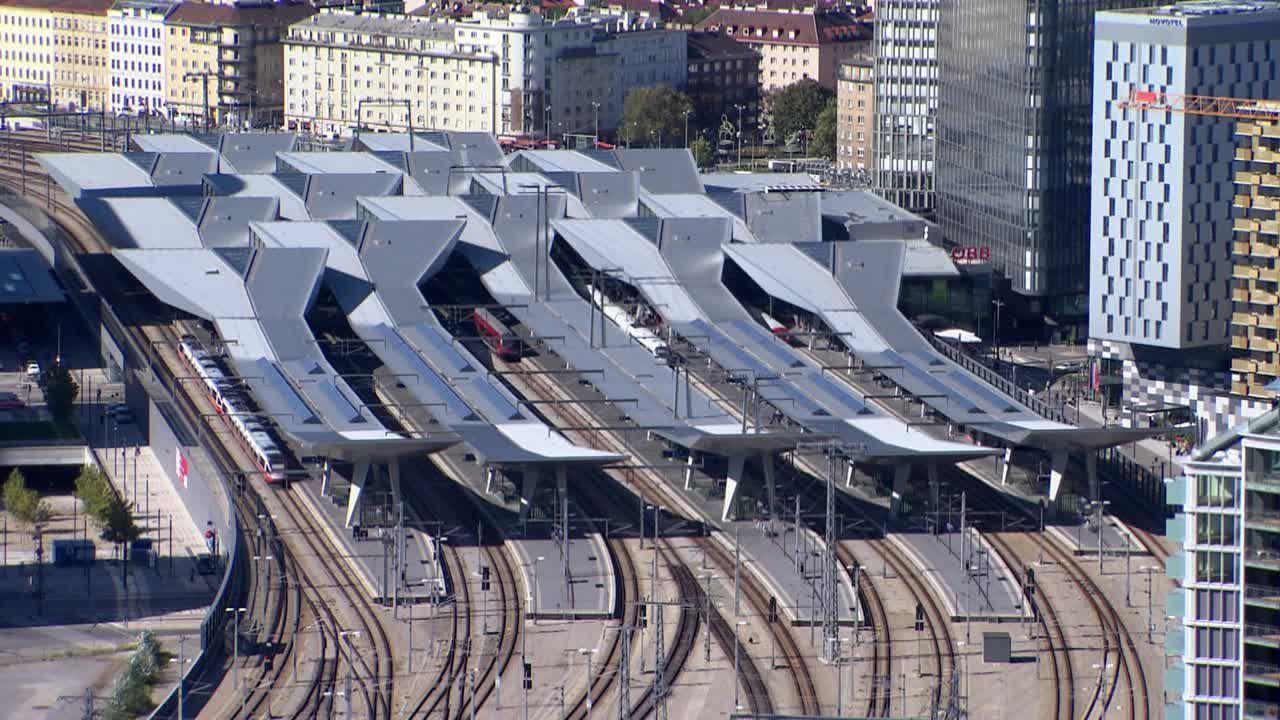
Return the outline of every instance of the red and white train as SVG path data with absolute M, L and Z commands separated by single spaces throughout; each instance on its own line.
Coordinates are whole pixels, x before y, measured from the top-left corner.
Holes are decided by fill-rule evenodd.
M 483 308 L 475 308 L 473 315 L 473 320 L 477 333 L 484 338 L 486 343 L 494 353 L 504 360 L 511 362 L 520 361 L 522 353 L 522 341 L 489 311 Z
M 792 330 L 767 313 L 762 312 L 761 317 L 765 324 L 773 334 L 781 340 L 794 347 L 800 347 L 804 345 L 796 336 L 792 334 Z
M 280 483 L 286 478 L 286 461 L 284 453 L 271 433 L 252 409 L 252 405 L 241 384 L 223 370 L 219 362 L 211 355 L 196 347 L 196 338 L 185 335 L 180 343 L 181 356 L 192 371 L 201 378 L 210 399 L 224 419 L 232 428 L 244 447 L 254 458 L 268 483 Z

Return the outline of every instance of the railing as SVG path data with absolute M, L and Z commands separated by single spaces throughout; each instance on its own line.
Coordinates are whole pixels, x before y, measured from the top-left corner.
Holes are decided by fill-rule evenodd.
M 1280 718 L 1280 704 L 1249 700 L 1244 703 L 1244 717 L 1250 720 L 1270 720 Z
M 1256 584 L 1246 584 L 1245 589 L 1246 598 L 1275 598 L 1280 599 L 1280 587 Z
M 1071 424 L 1062 411 L 1035 397 L 1018 387 L 1011 381 L 954 346 L 928 334 L 923 334 L 942 354 L 963 368 L 1030 409 L 1042 417 L 1066 424 Z

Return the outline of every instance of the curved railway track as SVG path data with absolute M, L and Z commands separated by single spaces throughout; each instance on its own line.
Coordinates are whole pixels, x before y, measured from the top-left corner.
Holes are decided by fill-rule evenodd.
M 14 143 L 10 137 L 3 155 L 10 165 L 16 156 L 22 168 L 0 167 L 0 183 L 9 185 L 16 191 L 25 186 L 34 191 L 41 183 L 47 187 L 45 196 L 31 198 L 46 205 L 55 224 L 61 225 L 68 242 L 79 246 L 70 250 L 82 255 L 105 251 L 95 229 L 73 205 L 55 196 L 49 178 L 29 156 L 30 151 L 57 151 L 63 148 L 51 143 Z M 321 562 L 332 583 L 347 600 L 341 606 L 355 609 L 361 629 L 375 650 L 372 661 L 348 652 L 347 664 L 373 678 L 368 682 L 360 680 L 370 717 L 391 716 L 390 700 L 394 679 L 392 652 L 384 631 L 368 600 L 350 590 L 331 567 Z M 326 703 L 332 715 L 340 650 L 336 645 L 339 622 L 329 603 L 321 601 L 318 586 L 299 583 L 295 576 L 293 583 L 305 598 L 307 607 L 329 621 L 322 637 L 322 659 L 327 645 L 335 645 L 334 662 L 321 661 L 310 679 L 302 705 L 293 713 L 293 717 L 317 717 Z M 205 397 L 178 382 L 172 368 L 183 367 L 171 348 L 178 338 L 172 327 L 133 325 L 126 330 L 137 335 L 139 347 L 149 347 L 161 362 L 151 364 L 178 402 L 179 409 L 187 420 L 213 416 L 212 408 Z M 286 647 L 285 653 L 274 659 L 270 672 L 264 664 L 252 689 L 242 700 L 247 709 L 250 697 L 256 707 L 269 702 L 267 695 L 279 682 L 295 648 L 282 642 L 279 629 L 289 616 L 287 603 L 271 614 L 278 620 L 272 623 L 276 647 Z M 287 515 L 316 531 L 315 523 L 288 493 L 277 493 L 251 474 L 245 486 L 253 488 L 250 497 L 271 498 L 294 509 Z M 244 456 L 238 462 L 234 456 L 243 454 L 235 443 L 209 443 L 222 469 L 253 466 Z M 334 555 L 332 547 L 322 554 L 314 538 L 297 532 L 318 557 Z M 297 553 L 290 549 L 277 557 L 284 568 Z M 304 612 L 299 600 L 293 612 L 295 629 Z M 242 520 L 253 517 L 237 498 Z M 210 426 L 212 436 L 218 434 L 209 422 L 196 421 L 194 427 Z M 96 241 L 97 248 L 90 248 L 86 238 Z M 68 226 L 78 226 L 79 233 Z
M 1042 589 L 1038 588 L 1029 598 L 1025 592 L 1028 566 L 1014 550 L 1007 538 L 998 533 L 988 533 L 983 536 L 992 545 L 1003 560 L 1020 577 L 1024 591 L 1023 598 L 1032 606 L 1038 626 L 1043 630 L 1047 653 L 1050 661 L 1055 700 L 1053 716 L 1055 720 L 1075 720 L 1075 693 L 1074 672 L 1067 642 L 1056 610 Z

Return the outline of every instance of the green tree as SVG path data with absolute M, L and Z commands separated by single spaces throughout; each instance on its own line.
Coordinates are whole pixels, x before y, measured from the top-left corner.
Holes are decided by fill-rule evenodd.
M 811 79 L 806 79 L 790 85 L 774 93 L 769 100 L 771 109 L 771 126 L 774 132 L 774 136 L 780 144 L 789 144 L 800 133 L 805 131 L 813 132 L 819 116 L 833 98 L 834 93 Z
M 46 401 L 54 418 L 61 421 L 67 421 L 71 416 L 75 400 L 79 391 L 79 386 L 66 368 L 61 366 L 55 366 L 44 372 L 42 379 Z
M 632 145 L 655 147 L 662 146 L 679 146 L 683 144 L 686 112 L 692 112 L 692 102 L 685 94 L 668 86 L 661 85 L 649 87 L 638 88 L 628 93 L 624 101 L 622 136 Z
M 135 524 L 132 505 L 126 503 L 117 496 L 112 495 L 103 517 L 103 539 L 116 544 L 128 543 L 139 538 L 142 534 L 140 528 Z
M 821 157 L 832 161 L 836 160 L 837 120 L 837 106 L 835 98 L 830 99 L 817 118 L 809 154 L 815 157 Z
M 76 479 L 75 486 L 75 493 L 84 505 L 86 513 L 101 524 L 105 524 L 107 513 L 111 500 L 115 495 L 104 473 L 95 465 L 86 465 Z
M 7 479 L 3 488 L 3 498 L 5 507 L 14 518 L 24 525 L 34 526 L 43 523 L 49 518 L 50 512 L 47 504 L 40 497 L 37 491 L 27 487 L 25 477 L 19 469 L 13 469 Z
M 713 166 L 715 162 L 714 149 L 710 141 L 704 138 L 698 138 L 692 141 L 690 148 L 696 164 L 700 168 L 707 168 Z

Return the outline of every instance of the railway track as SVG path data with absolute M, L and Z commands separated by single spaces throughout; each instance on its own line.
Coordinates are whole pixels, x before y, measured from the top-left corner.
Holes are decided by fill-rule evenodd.
M 60 224 L 73 252 L 83 255 L 106 251 L 94 227 L 70 204 L 55 196 L 47 176 L 29 157 L 29 151 L 56 151 L 62 149 L 49 143 L 33 143 L 35 147 L 22 147 L 8 142 L 3 156 L 12 164 L 16 158 L 21 167 L 0 167 L 0 182 L 16 189 L 25 186 L 38 187 L 42 178 L 47 189 L 43 200 L 54 221 Z M 384 631 L 367 599 L 351 595 L 332 569 L 322 563 L 334 586 L 341 588 L 347 600 L 343 605 L 354 607 L 375 652 L 372 661 L 349 653 L 348 666 L 365 670 L 371 679 L 367 684 L 361 679 L 370 717 L 391 716 L 390 701 L 394 678 L 391 650 Z M 212 409 L 200 393 L 193 393 L 176 381 L 173 368 L 182 366 L 171 349 L 178 336 L 171 327 L 133 325 L 128 327 L 137 348 L 150 348 L 151 354 L 138 350 L 143 357 L 158 359 L 159 363 L 150 363 L 161 379 L 170 389 L 180 411 L 194 427 L 210 426 L 212 436 L 218 434 L 212 424 L 201 422 L 199 418 L 212 416 Z M 328 618 L 327 636 L 322 635 L 322 660 L 319 671 L 313 672 L 302 706 L 294 712 L 294 717 L 313 717 L 320 715 L 326 699 L 331 714 L 339 662 L 336 651 L 333 663 L 324 662 L 324 647 L 335 644 L 338 622 L 329 604 L 316 602 L 319 592 L 316 587 L 300 583 L 295 576 L 294 586 L 303 590 L 309 611 L 304 611 L 302 601 L 296 602 L 293 614 L 295 627 L 305 612 L 319 611 L 318 617 Z M 287 660 L 296 649 L 282 643 L 281 628 L 289 615 L 288 604 L 272 614 L 279 620 L 272 623 L 273 646 L 286 648 L 285 654 L 273 661 L 270 672 L 264 666 L 252 688 L 255 707 L 268 702 L 267 695 L 272 687 L 278 686 Z M 252 497 L 280 499 L 277 495 L 286 497 L 280 504 L 294 504 L 289 516 L 316 531 L 314 523 L 287 493 L 276 493 L 251 476 L 246 485 L 252 487 Z M 234 459 L 243 452 L 233 443 L 216 442 L 208 445 L 224 472 L 232 473 L 237 468 L 253 466 L 246 458 Z M 253 514 L 237 502 L 243 524 L 250 527 Z M 282 566 L 298 554 L 291 549 L 276 556 Z M 314 538 L 306 538 L 306 533 L 297 533 L 314 551 L 318 550 Z M 18 177 L 25 169 L 30 170 L 30 177 Z M 250 696 L 247 692 L 242 702 L 247 707 Z
M 793 669 L 789 674 L 804 714 L 820 714 L 820 704 L 813 678 L 795 639 L 781 623 L 769 625 L 769 630 L 782 653 L 784 666 Z M 672 506 L 679 506 L 663 480 L 647 468 L 624 474 L 612 471 L 619 485 L 628 485 L 647 502 L 658 505 L 662 499 Z M 750 657 L 747 663 L 740 662 L 740 680 L 743 684 L 752 714 L 771 714 L 774 706 L 763 676 Z M 629 456 L 638 455 L 626 441 L 611 431 L 590 432 L 570 430 L 567 435 L 591 446 Z M 710 631 L 727 655 L 732 652 L 734 630 L 715 608 L 708 621 Z M 699 537 L 694 542 L 727 574 L 733 572 L 734 564 L 722 545 L 708 537 Z M 752 576 L 745 576 L 742 589 L 757 616 L 766 617 L 768 612 L 767 596 Z M 573 404 L 556 405 L 553 413 L 568 416 L 562 424 L 571 427 L 589 427 L 598 423 L 581 407 Z M 540 385 L 538 392 L 550 399 L 567 399 L 540 374 L 520 376 L 525 385 Z M 662 539 L 668 554 L 664 555 L 669 568 L 687 567 L 666 540 Z M 678 641 L 672 651 L 687 657 L 687 649 Z M 703 593 L 694 582 L 687 591 Z M 688 606 L 690 599 L 681 594 L 681 602 Z
M 1048 657 L 1050 661 L 1055 700 L 1053 717 L 1057 720 L 1075 720 L 1075 692 L 1074 671 L 1067 641 L 1056 609 L 1043 590 L 1039 587 L 1030 595 L 1026 593 L 1029 564 L 1022 560 L 1023 556 L 1015 551 L 1007 534 L 989 533 L 984 536 L 1006 563 L 1021 579 L 1025 601 L 1031 605 L 1038 625 L 1043 632 Z

